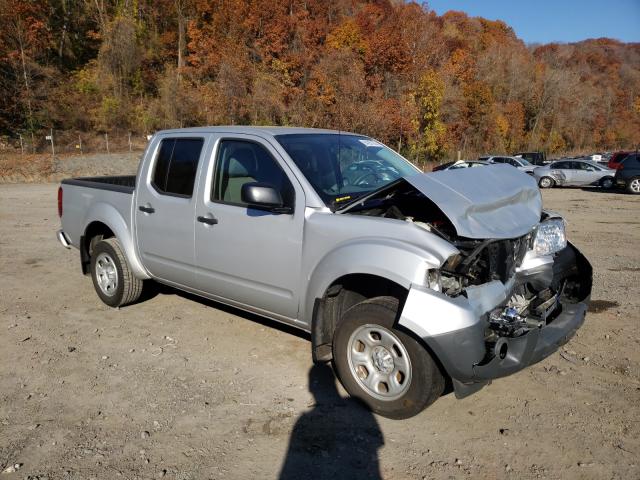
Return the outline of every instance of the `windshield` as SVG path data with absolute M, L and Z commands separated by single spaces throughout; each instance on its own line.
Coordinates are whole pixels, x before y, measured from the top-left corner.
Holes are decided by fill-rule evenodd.
M 524 166 L 528 166 L 532 165 L 529 161 L 523 158 L 518 158 L 518 161 Z
M 335 207 L 342 203 L 346 203 L 388 184 L 402 177 L 416 174 L 420 171 L 397 153 L 374 140 L 364 136 L 335 134 L 288 134 L 275 137 L 326 204 Z

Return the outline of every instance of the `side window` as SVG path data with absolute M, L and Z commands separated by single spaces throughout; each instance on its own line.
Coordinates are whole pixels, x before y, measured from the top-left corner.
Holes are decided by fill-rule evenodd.
M 586 163 L 580 162 L 573 162 L 573 169 L 581 170 L 586 171 L 592 171 L 596 169 L 592 166 Z
M 280 192 L 285 206 L 293 206 L 294 200 L 294 192 L 293 187 L 285 173 L 265 148 L 257 143 L 239 140 L 222 140 L 218 148 L 214 177 L 214 184 L 211 197 L 212 201 L 228 203 L 241 206 L 246 206 L 241 197 L 242 186 L 247 183 L 256 182 L 263 183 L 271 186 Z
M 193 193 L 193 189 L 199 160 L 204 141 L 202 138 L 173 138 L 162 140 L 156 160 L 152 184 L 160 193 L 191 197 Z
M 505 163 L 504 158 L 500 157 L 494 157 L 493 160 L 496 163 Z

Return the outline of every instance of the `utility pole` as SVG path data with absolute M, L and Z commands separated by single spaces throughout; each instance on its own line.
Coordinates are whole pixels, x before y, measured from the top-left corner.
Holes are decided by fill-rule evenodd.
M 79 143 L 79 147 L 81 155 L 83 154 L 82 142 L 80 134 L 78 135 Z
M 130 153 L 132 151 L 131 136 L 131 132 L 128 132 L 128 139 L 129 149 Z
M 105 133 L 106 148 L 107 152 L 108 154 L 109 152 L 109 146 L 108 137 L 108 133 Z
M 19 134 L 20 143 L 21 149 L 21 155 L 24 155 L 24 148 L 23 139 L 21 134 Z

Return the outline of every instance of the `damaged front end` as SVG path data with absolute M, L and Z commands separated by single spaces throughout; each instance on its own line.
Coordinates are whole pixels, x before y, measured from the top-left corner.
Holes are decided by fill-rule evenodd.
M 493 170 L 488 166 L 475 172 L 455 172 L 459 175 L 425 175 L 399 182 L 393 188 L 352 208 L 352 214 L 371 215 L 407 221 L 449 241 L 458 250 L 438 269 L 428 270 L 425 285 L 411 286 L 398 323 L 420 337 L 439 360 L 453 382 L 456 396 L 461 398 L 477 391 L 492 379 L 509 375 L 545 358 L 569 340 L 583 323 L 592 287 L 592 269 L 585 257 L 565 239 L 563 219 L 542 212 L 540 195 L 534 180 L 514 169 Z M 489 194 L 485 186 L 492 181 Z
M 484 247 L 482 253 L 476 255 L 470 270 L 463 260 L 471 259 L 475 249 L 445 264 L 440 271 L 440 282 L 430 284 L 429 288 L 411 287 L 398 323 L 419 335 L 437 357 L 452 379 L 456 397 L 461 398 L 473 393 L 493 379 L 509 375 L 543 359 L 569 340 L 584 321 L 592 285 L 592 272 L 590 264 L 580 252 L 571 244 L 550 255 L 537 256 L 530 249 L 520 259 L 521 243 L 531 245 L 526 237 L 494 248 Z M 509 243 L 512 247 L 513 256 L 504 263 L 497 263 L 503 256 L 494 253 L 507 251 Z

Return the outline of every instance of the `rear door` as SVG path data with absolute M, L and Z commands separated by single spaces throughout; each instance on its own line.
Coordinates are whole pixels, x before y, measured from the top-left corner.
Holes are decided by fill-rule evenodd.
M 560 169 L 561 173 L 564 177 L 563 185 L 576 185 L 579 180 L 577 174 L 579 171 L 578 167 L 575 162 L 567 161 L 559 162 L 555 167 L 556 169 Z
M 205 137 L 185 134 L 164 135 L 155 139 L 156 145 L 150 148 L 154 151 L 152 160 L 147 162 L 140 174 L 136 196 L 135 214 L 138 251 L 144 265 L 153 277 L 181 285 L 192 286 L 195 280 L 194 267 L 195 258 L 194 253 L 195 194 L 196 177 L 205 149 Z
M 297 318 L 305 204 L 304 194 L 300 185 L 282 158 L 267 140 L 250 135 L 224 135 L 216 140 L 212 165 L 200 183 L 204 185 L 198 200 L 196 215 L 199 220 L 195 226 L 195 251 L 197 270 L 197 288 L 215 297 L 292 320 Z M 291 213 L 275 213 L 248 207 L 241 199 L 242 184 L 257 182 L 273 186 L 280 192 L 286 206 L 294 208 Z

